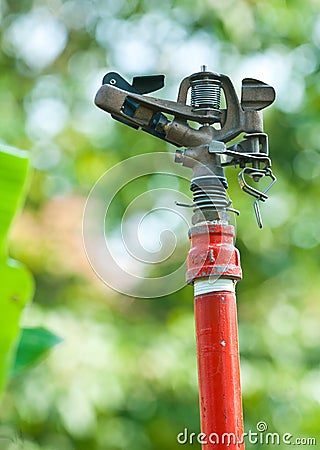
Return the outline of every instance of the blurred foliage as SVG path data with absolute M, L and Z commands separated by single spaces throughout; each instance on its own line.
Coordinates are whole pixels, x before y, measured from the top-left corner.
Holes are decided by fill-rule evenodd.
M 41 327 L 36 327 L 32 328 L 26 328 L 22 329 L 21 336 L 17 348 L 16 357 L 11 370 L 11 376 L 16 376 L 40 361 L 46 356 L 51 348 L 61 342 L 61 339 L 49 331 Z
M 93 106 L 93 98 L 106 71 L 116 70 L 128 78 L 138 74 L 163 73 L 167 75 L 166 87 L 158 95 L 174 100 L 180 80 L 206 63 L 210 69 L 229 74 L 239 88 L 243 77 L 260 78 L 276 87 L 277 103 L 265 112 L 265 128 L 270 137 L 270 149 L 278 181 L 262 211 L 265 227 L 261 232 L 255 224 L 251 199 L 242 194 L 236 184 L 236 172 L 229 168 L 230 196 L 241 215 L 237 222 L 238 246 L 241 252 L 244 278 L 238 286 L 238 300 L 244 408 L 246 429 L 256 430 L 257 421 L 264 420 L 271 431 L 288 432 L 296 436 L 319 436 L 320 370 L 319 246 L 320 242 L 318 200 L 320 193 L 319 109 L 320 19 L 318 0 L 163 0 L 106 0 L 26 0 L 15 2 L 1 0 L 0 138 L 12 145 L 30 150 L 34 172 L 26 207 L 15 227 L 11 242 L 11 253 L 29 267 L 35 275 L 37 286 L 35 300 L 24 316 L 24 326 L 47 326 L 64 339 L 47 360 L 24 376 L 13 381 L 2 405 L 1 419 L 4 441 L 28 450 L 68 450 L 179 449 L 176 437 L 185 427 L 194 432 L 199 431 L 196 368 L 191 288 L 187 287 L 166 298 L 152 301 L 128 299 L 109 290 L 94 276 L 84 255 L 81 232 L 82 213 L 89 190 L 106 169 L 132 155 L 156 150 L 173 152 L 173 147 L 116 123 Z M 119 218 L 133 194 L 132 190 L 119 196 Z
M 31 275 L 27 269 L 17 261 L 8 258 L 8 234 L 14 217 L 20 205 L 26 179 L 28 168 L 28 158 L 26 153 L 13 148 L 0 148 L 0 261 L 0 296 L 1 300 L 0 305 L 0 395 L 4 388 L 11 368 L 14 362 L 17 344 L 20 334 L 20 329 L 19 325 L 22 313 L 26 305 L 31 299 L 33 292 L 33 280 Z
M 5 387 L 8 377 L 19 373 L 40 359 L 55 345 L 60 341 L 55 335 L 40 327 L 20 330 L 20 321 L 24 309 L 32 297 L 34 289 L 33 279 L 27 268 L 17 261 L 8 257 L 8 239 L 13 220 L 22 202 L 29 166 L 28 153 L 9 146 L 0 149 L 0 198 L 1 202 L 0 215 L 0 278 L 1 282 L 0 293 L 1 300 L 0 309 L 0 395 Z

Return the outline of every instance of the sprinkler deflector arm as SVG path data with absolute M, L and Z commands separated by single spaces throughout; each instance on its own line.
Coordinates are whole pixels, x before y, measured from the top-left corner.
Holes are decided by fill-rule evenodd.
M 103 84 L 96 95 L 95 102 L 97 106 L 111 114 L 113 118 L 135 128 L 139 128 L 164 140 L 172 142 L 167 133 L 178 123 L 183 124 L 184 128 L 196 131 L 193 136 L 198 135 L 200 140 L 201 130 L 195 130 L 188 125 L 187 121 L 194 121 L 203 124 L 221 123 L 221 130 L 211 128 L 211 139 L 227 142 L 238 136 L 241 132 L 250 133 L 259 133 L 263 131 L 262 113 L 260 111 L 271 104 L 275 98 L 275 93 L 272 87 L 258 80 L 247 78 L 242 81 L 241 102 L 240 103 L 230 78 L 225 75 L 208 72 L 199 72 L 185 78 L 180 85 L 177 101 L 164 100 L 142 95 L 142 92 L 152 92 L 159 89 L 159 81 L 153 89 L 151 84 L 148 90 L 138 89 L 135 80 L 145 78 L 146 82 L 151 77 L 135 77 L 131 87 L 118 73 L 112 72 L 104 77 Z M 202 108 L 193 107 L 187 104 L 187 93 L 196 79 L 205 76 L 210 80 L 219 82 L 219 86 L 224 92 L 226 103 L 226 109 L 214 108 Z M 192 141 L 181 142 L 184 136 L 180 135 L 175 143 L 179 146 L 193 146 Z M 174 116 L 174 120 L 170 121 L 165 117 L 166 113 Z
M 136 129 L 140 129 L 178 147 L 187 147 L 184 151 L 176 150 L 175 161 L 193 170 L 191 188 L 194 202 L 190 206 L 194 208 L 193 225 L 189 232 L 191 246 L 187 260 L 187 282 L 194 285 L 194 303 L 196 330 L 200 400 L 201 431 L 204 435 L 202 450 L 228 449 L 233 450 L 244 450 L 243 425 L 240 378 L 238 336 L 235 285 L 242 277 L 239 253 L 234 244 L 234 228 L 230 223 L 230 213 L 239 213 L 230 207 L 231 203 L 225 192 L 228 186 L 224 171 L 225 166 L 240 167 L 239 181 L 241 189 L 255 198 L 254 208 L 258 224 L 262 228 L 259 202 L 268 200 L 266 193 L 274 183 L 276 179 L 271 170 L 267 136 L 263 131 L 262 109 L 272 104 L 276 94 L 272 87 L 258 80 L 247 78 L 242 81 L 241 101 L 239 101 L 231 80 L 225 75 L 207 71 L 206 66 L 202 66 L 202 70 L 187 77 L 181 82 L 176 102 L 143 95 L 158 90 L 164 85 L 164 75 L 134 77 L 131 84 L 113 71 L 106 75 L 95 99 L 97 106 L 110 113 L 113 118 Z M 262 192 L 248 184 L 248 178 L 257 183 L 262 177 L 269 177 L 272 181 Z M 229 146 L 226 144 L 242 133 L 246 133 L 243 140 Z M 221 92 L 224 96 L 225 108 L 220 108 Z M 191 89 L 191 106 L 187 102 L 187 95 Z M 199 123 L 199 129 L 191 126 L 190 121 Z

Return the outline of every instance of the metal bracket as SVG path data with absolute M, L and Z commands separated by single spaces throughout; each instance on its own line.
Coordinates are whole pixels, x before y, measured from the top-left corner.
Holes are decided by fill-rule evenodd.
M 239 173 L 238 178 L 241 189 L 248 194 L 256 198 L 254 202 L 254 209 L 256 218 L 259 228 L 262 228 L 263 226 L 259 205 L 259 201 L 265 202 L 269 198 L 266 194 L 276 181 L 276 177 L 272 172 L 271 168 L 268 167 L 264 169 L 258 169 L 246 167 Z M 258 177 L 260 178 L 264 177 L 268 177 L 272 180 L 270 184 L 262 192 L 254 188 L 247 183 L 245 177 L 245 173 L 252 178 Z

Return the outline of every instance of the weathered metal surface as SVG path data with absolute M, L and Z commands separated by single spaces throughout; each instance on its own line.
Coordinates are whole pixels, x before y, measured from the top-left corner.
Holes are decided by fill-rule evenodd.
M 220 277 L 240 280 L 242 276 L 239 251 L 234 247 L 234 229 L 232 225 L 203 223 L 195 226 L 190 229 L 189 235 L 191 243 L 187 259 L 187 267 L 186 278 L 188 283 L 193 283 L 195 279 L 210 277 L 213 280 Z
M 180 135 L 175 137 L 174 141 L 177 145 L 194 146 L 194 133 L 187 133 L 188 128 L 192 128 L 187 121 L 194 121 L 200 124 L 209 124 L 220 123 L 220 129 L 212 128 L 212 139 L 226 142 L 230 141 L 242 132 L 255 133 L 263 131 L 261 109 L 271 104 L 275 98 L 275 93 L 272 87 L 262 82 L 252 79 L 244 79 L 242 85 L 242 99 L 240 103 L 230 78 L 224 75 L 206 71 L 196 73 L 185 78 L 180 85 L 177 101 L 165 100 L 141 95 L 142 92 L 150 92 L 162 86 L 163 80 L 162 76 L 158 79 L 145 77 L 146 88 L 142 87 L 144 77 L 135 77 L 131 85 L 114 72 L 105 76 L 103 85 L 96 95 L 95 102 L 100 108 L 110 113 L 116 118 L 127 121 L 153 134 L 156 125 L 152 120 L 157 113 L 173 115 L 174 119 L 168 122 L 165 133 L 160 138 L 172 142 L 167 135 L 175 125 L 176 121 L 180 122 Z M 198 89 L 195 95 L 203 105 L 187 105 L 187 97 L 189 89 Z M 218 88 L 223 91 L 226 103 L 226 108 L 218 107 Z M 193 130 L 199 132 L 198 145 L 205 143 L 207 138 L 198 130 Z M 135 110 L 131 110 L 132 114 L 126 114 L 126 102 L 135 106 Z M 148 109 L 149 114 L 141 114 L 140 108 Z M 186 137 L 186 133 L 191 137 L 190 142 Z M 206 102 L 206 93 L 209 98 Z M 185 130 L 181 130 L 182 124 Z

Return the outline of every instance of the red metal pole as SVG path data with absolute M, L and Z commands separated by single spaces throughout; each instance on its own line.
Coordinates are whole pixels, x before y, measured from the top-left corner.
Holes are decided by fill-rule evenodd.
M 240 379 L 236 300 L 234 289 L 237 280 L 241 279 L 241 270 L 238 250 L 233 246 L 234 234 L 234 228 L 228 224 L 198 224 L 190 230 L 191 247 L 187 261 L 187 281 L 194 282 L 195 290 L 195 314 L 198 366 L 201 428 L 201 437 L 202 449 L 210 450 L 217 449 L 244 450 L 242 406 Z

